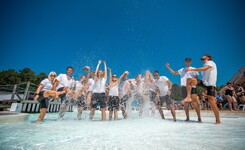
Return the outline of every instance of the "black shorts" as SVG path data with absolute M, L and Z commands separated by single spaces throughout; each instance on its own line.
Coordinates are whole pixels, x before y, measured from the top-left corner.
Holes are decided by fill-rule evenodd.
M 66 93 L 62 94 L 59 95 L 59 96 L 61 100 L 61 104 L 65 99 L 66 95 Z M 64 91 L 64 87 L 60 88 L 56 91 Z
M 156 93 L 154 91 L 150 91 L 150 101 L 153 102 L 155 101 L 156 97 Z
M 128 95 L 124 95 L 120 100 L 120 107 L 125 108 L 126 108 L 127 102 L 129 100 L 129 96 Z
M 187 96 L 187 90 L 186 86 L 181 86 L 182 94 L 182 99 L 185 99 Z M 192 88 L 191 92 L 191 96 L 193 94 L 197 94 L 196 88 Z
M 49 100 L 47 96 L 46 98 L 43 96 L 44 92 L 45 91 L 41 91 L 39 94 L 39 98 L 37 99 L 40 104 L 40 109 L 44 108 L 48 108 L 49 102 Z
M 105 93 L 94 93 L 93 92 L 91 101 L 92 107 L 93 108 L 97 108 L 98 103 L 100 106 L 100 108 L 106 108 L 106 98 Z
M 159 96 L 160 100 L 160 101 L 157 102 L 157 103 L 158 106 L 162 106 L 165 101 L 168 107 L 170 104 L 173 104 L 169 95 L 164 95 L 166 96 Z
M 216 93 L 215 95 L 216 91 L 216 87 L 212 86 L 207 86 L 203 84 L 203 81 L 198 79 L 198 83 L 197 86 L 200 86 L 207 89 L 207 95 L 215 97 Z
M 117 96 L 110 96 L 109 98 L 109 102 L 108 109 L 109 111 L 118 110 L 119 108 L 119 97 Z
M 86 106 L 86 99 L 84 95 L 83 95 L 79 97 L 78 97 L 77 101 L 78 107 L 80 107 L 85 108 Z

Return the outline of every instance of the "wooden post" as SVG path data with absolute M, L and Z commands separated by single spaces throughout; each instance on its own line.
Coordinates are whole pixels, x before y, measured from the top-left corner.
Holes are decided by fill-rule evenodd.
M 28 81 L 27 84 L 23 98 L 23 100 L 25 100 L 27 96 L 28 91 L 30 86 L 30 81 Z
M 11 98 L 12 101 L 14 99 L 17 87 L 17 84 L 15 84 L 13 90 Z

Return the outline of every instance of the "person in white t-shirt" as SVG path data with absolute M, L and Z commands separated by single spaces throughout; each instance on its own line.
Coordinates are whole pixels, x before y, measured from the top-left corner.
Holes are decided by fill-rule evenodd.
M 119 79 L 118 79 L 117 75 L 112 75 L 112 71 L 109 67 L 108 70 L 110 71 L 110 75 L 109 90 L 109 101 L 108 105 L 109 115 L 109 120 L 112 120 L 112 116 L 114 111 L 114 120 L 118 120 L 119 100 L 120 102 L 119 95 L 119 84 L 121 79 L 124 75 L 125 74 L 129 73 L 126 71 L 121 75 Z
M 51 98 L 57 99 L 60 94 L 63 94 L 67 92 L 65 91 L 57 92 L 52 90 L 54 81 L 56 77 L 56 73 L 54 72 L 50 72 L 47 79 L 42 80 L 35 93 L 34 100 L 39 102 L 40 104 L 40 114 L 37 120 L 37 122 L 41 122 L 44 118 L 46 114 L 49 102 L 49 98 L 47 97 L 53 97 Z
M 170 72 L 174 75 L 175 75 L 179 74 L 181 77 L 181 82 L 182 96 L 182 100 L 183 100 L 187 97 L 187 93 L 186 84 L 188 78 L 197 78 L 199 74 L 197 71 L 191 71 L 187 72 L 184 70 L 189 69 L 196 69 L 193 67 L 191 67 L 191 62 L 192 62 L 191 58 L 186 58 L 185 61 L 186 68 L 182 68 L 177 71 L 173 71 L 168 63 L 166 63 L 166 66 Z M 193 105 L 198 117 L 198 122 L 203 122 L 201 121 L 200 108 L 200 103 L 198 99 L 197 98 L 197 94 L 196 87 L 192 87 L 191 94 L 192 101 Z M 188 121 L 190 120 L 189 115 L 189 103 L 184 103 L 184 108 L 186 115 L 186 121 Z
M 144 94 L 144 82 L 142 78 L 142 74 L 136 74 L 136 78 L 133 80 L 131 80 L 129 81 L 132 92 L 132 94 L 131 92 L 133 98 L 138 101 L 139 111 L 139 116 L 142 116 L 145 103 Z
M 157 79 L 155 80 L 156 92 L 157 98 L 156 105 L 163 120 L 164 119 L 165 119 L 162 108 L 161 108 L 164 102 L 166 102 L 167 106 L 170 108 L 174 121 L 176 121 L 176 115 L 174 106 L 170 97 L 171 93 L 172 86 L 172 82 L 165 76 L 160 76 L 158 71 L 154 71 L 154 77 Z
M 80 80 L 75 82 L 74 92 L 73 99 L 77 101 L 78 108 L 78 112 L 77 119 L 79 120 L 81 119 L 82 111 L 87 107 L 86 102 L 86 98 L 88 87 L 89 89 L 88 79 L 86 75 L 82 75 L 79 79 Z
M 122 114 L 125 120 L 127 117 L 126 109 L 127 103 L 129 100 L 131 92 L 130 87 L 130 83 L 129 83 L 127 75 L 129 74 L 128 72 L 126 73 L 124 73 L 122 77 L 122 81 L 119 85 L 120 95 L 120 109 L 122 110 Z
M 202 60 L 204 64 L 202 68 L 190 69 L 186 69 L 186 72 L 193 71 L 202 71 L 202 80 L 198 80 L 195 78 L 189 78 L 187 81 L 187 98 L 184 100 L 182 101 L 187 101 L 185 102 L 191 101 L 191 88 L 196 85 L 201 86 L 207 89 L 208 100 L 213 111 L 215 115 L 216 120 L 216 124 L 220 124 L 219 110 L 217 106 L 216 101 L 215 95 L 216 91 L 217 72 L 217 68 L 215 63 L 212 60 L 212 56 L 208 54 L 204 55 L 201 59 Z
M 53 88 L 53 90 L 61 91 L 66 90 L 69 92 L 67 94 L 63 94 L 59 95 L 62 104 L 61 105 L 59 113 L 59 118 L 62 118 L 64 116 L 67 106 L 68 106 L 73 95 L 72 88 L 74 85 L 74 78 L 71 76 L 74 70 L 73 67 L 69 66 L 67 69 L 66 74 L 60 74 L 56 79 Z
M 102 121 L 106 121 L 106 101 L 105 88 L 107 77 L 107 69 L 105 60 L 104 62 L 104 71 L 100 70 L 99 71 L 99 67 L 102 62 L 103 61 L 99 60 L 96 69 L 94 76 L 95 84 L 94 82 L 92 98 L 91 103 L 92 103 L 92 107 L 90 115 L 90 120 L 92 120 L 96 109 L 98 104 L 99 104 L 101 109 L 102 115 Z
M 86 66 L 82 68 L 86 73 L 87 71 L 88 85 L 89 85 L 86 96 L 87 103 L 87 107 L 89 111 L 91 108 L 91 102 L 92 94 L 94 83 L 94 72 L 91 72 L 90 67 L 88 66 Z

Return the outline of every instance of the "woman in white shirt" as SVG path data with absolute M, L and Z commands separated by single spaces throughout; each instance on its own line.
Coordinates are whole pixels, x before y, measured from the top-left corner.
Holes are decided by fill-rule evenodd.
M 86 66 L 82 68 L 86 73 L 87 71 L 88 85 L 89 87 L 88 88 L 86 96 L 87 106 L 90 111 L 91 107 L 91 102 L 92 94 L 94 83 L 94 73 L 92 72 L 91 71 L 89 66 Z
M 82 112 L 86 107 L 86 94 L 89 86 L 87 77 L 84 75 L 82 75 L 77 83 L 79 82 L 79 84 L 75 84 L 80 86 L 76 86 L 75 93 L 73 96 L 73 99 L 77 101 L 78 107 L 78 112 L 77 119 L 80 120 L 81 118 Z
M 53 97 L 51 98 L 57 99 L 60 94 L 62 94 L 66 93 L 66 91 L 62 91 L 58 92 L 52 90 L 54 81 L 56 77 L 56 73 L 54 72 L 50 72 L 47 79 L 42 80 L 35 93 L 35 95 L 34 100 L 39 102 L 40 104 L 40 114 L 37 120 L 37 122 L 41 122 L 44 118 L 47 111 L 48 106 L 49 102 L 49 98 L 47 97 Z
M 99 67 L 102 62 L 103 61 L 99 60 L 96 69 L 94 76 L 94 80 L 95 82 L 93 88 L 92 94 L 92 98 L 91 103 L 92 103 L 92 107 L 90 115 L 90 119 L 92 120 L 96 109 L 98 104 L 99 104 L 102 112 L 102 121 L 105 121 L 106 119 L 106 103 L 105 86 L 107 78 L 107 69 L 105 60 L 104 62 L 104 71 L 100 70 L 99 71 Z
M 109 120 L 112 120 L 112 116 L 114 111 L 114 120 L 118 120 L 119 100 L 120 102 L 119 97 L 119 85 L 121 78 L 125 75 L 123 74 L 127 74 L 127 72 L 126 70 L 118 80 L 118 77 L 116 75 L 112 75 L 112 72 L 110 68 L 108 68 L 110 71 L 110 75 L 109 92 L 109 102 L 108 106 L 109 114 Z

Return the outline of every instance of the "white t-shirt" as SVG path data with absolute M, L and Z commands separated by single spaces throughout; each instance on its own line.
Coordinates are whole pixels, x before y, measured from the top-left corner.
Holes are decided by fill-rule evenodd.
M 205 66 L 209 66 L 213 67 L 207 70 L 202 72 L 202 76 L 203 76 L 202 80 L 204 85 L 209 86 L 215 86 L 216 88 L 217 74 L 217 69 L 216 64 L 212 61 L 208 61 L 204 64 L 204 68 Z
M 91 92 L 96 93 L 105 93 L 105 90 L 106 78 L 100 78 L 102 79 L 98 79 L 96 82 L 96 79 L 93 87 L 93 91 Z
M 126 95 L 126 87 L 130 88 L 129 87 L 129 83 L 126 79 L 126 81 L 123 81 L 123 82 L 119 84 L 120 92 L 120 94 L 122 97 Z
M 93 91 L 93 87 L 95 82 L 94 83 L 94 79 L 90 78 L 88 81 L 89 85 L 88 91 L 91 92 Z
M 64 87 L 73 87 L 74 81 L 75 80 L 71 77 L 69 77 L 65 74 L 61 74 L 56 78 L 59 82 L 59 84 L 57 88 L 58 89 Z
M 165 76 L 161 76 L 160 78 L 155 80 L 155 85 L 159 88 L 160 92 L 160 96 L 164 96 L 167 95 L 167 92 L 169 88 L 168 85 L 167 81 L 170 80 Z
M 143 94 L 144 92 L 144 83 L 145 82 L 141 81 L 140 84 L 136 84 L 138 83 L 136 82 L 133 83 L 134 89 L 135 89 L 137 93 Z
M 53 86 L 53 85 L 52 81 L 47 80 L 49 79 L 46 79 L 42 80 L 40 84 L 44 85 L 42 86 L 44 87 L 40 90 L 42 91 L 51 90 Z
M 155 82 L 154 84 L 155 80 L 153 83 L 150 83 L 150 90 L 154 92 L 155 92 Z
M 184 70 L 189 69 L 196 69 L 193 67 L 185 67 L 187 68 L 183 68 L 179 70 L 178 71 L 178 72 L 181 77 L 181 86 L 186 86 L 187 79 L 190 78 L 194 78 L 194 77 L 199 75 L 200 74 L 196 71 L 191 71 L 187 72 Z
M 109 94 L 109 96 L 119 96 L 119 91 L 118 86 L 113 86 L 115 87 L 110 87 Z
M 81 82 L 79 81 L 74 81 L 74 85 L 73 88 L 74 86 L 74 90 L 75 94 L 78 90 L 81 90 L 83 86 Z

